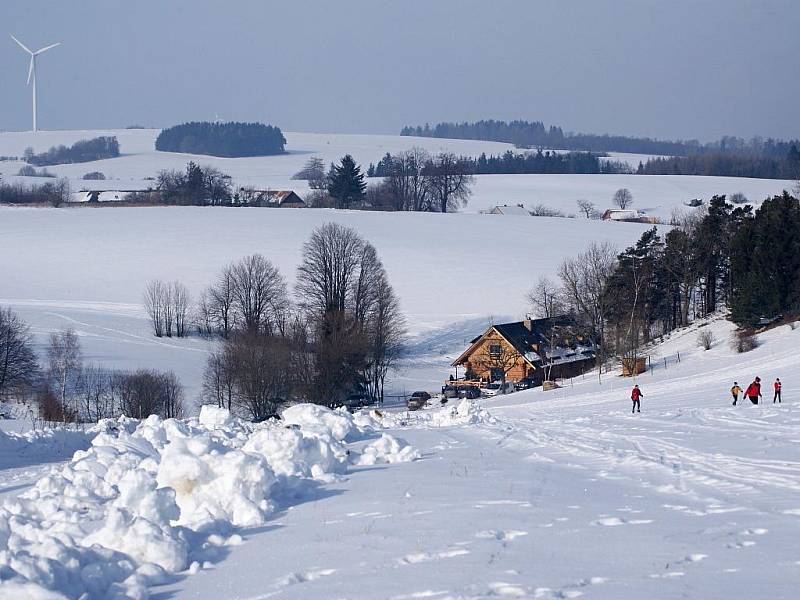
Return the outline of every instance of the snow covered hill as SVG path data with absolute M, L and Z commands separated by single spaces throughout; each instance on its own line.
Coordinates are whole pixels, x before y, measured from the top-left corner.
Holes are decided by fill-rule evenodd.
M 0 209 L 0 238 L 4 247 L 0 268 L 4 283 L 0 295 L 0 305 L 10 305 L 30 323 L 42 343 L 51 331 L 73 326 L 80 335 L 87 360 L 127 368 L 141 367 L 176 370 L 193 399 L 198 392 L 209 343 L 196 338 L 185 340 L 155 338 L 150 331 L 141 304 L 144 287 L 149 279 L 182 280 L 196 297 L 225 264 L 258 251 L 274 262 L 292 283 L 303 244 L 314 228 L 330 220 L 352 226 L 376 246 L 399 296 L 413 334 L 431 333 L 464 322 L 465 331 L 454 339 L 456 347 L 475 334 L 471 328 L 483 329 L 489 318 L 522 317 L 527 309 L 525 294 L 541 274 L 554 276 L 561 259 L 583 249 L 590 240 L 608 240 L 620 247 L 630 244 L 646 229 L 646 225 L 552 218 L 507 219 L 475 214 L 429 214 L 318 210 L 274 210 L 251 208 L 160 207 L 154 208 L 76 209 Z M 448 361 L 441 360 L 437 371 L 406 372 L 403 387 L 436 388 Z
M 145 189 L 153 185 L 152 179 L 161 169 L 183 169 L 189 160 L 212 165 L 232 176 L 236 185 L 275 189 L 293 189 L 302 194 L 308 191 L 306 183 L 290 179 L 311 156 L 319 156 L 327 163 L 338 160 L 345 154 L 350 154 L 365 167 L 371 162 L 376 163 L 386 152 L 395 153 L 418 145 L 432 153 L 448 151 L 461 155 L 500 154 L 514 147 L 509 144 L 483 141 L 422 138 L 387 135 L 327 134 L 286 132 L 288 155 L 231 159 L 154 151 L 154 142 L 160 129 L 114 129 L 108 130 L 22 132 L 0 132 L 0 156 L 22 156 L 27 146 L 39 153 L 57 144 L 70 145 L 79 140 L 105 135 L 116 135 L 123 155 L 118 158 L 78 164 L 47 167 L 50 172 L 70 178 L 73 190 L 90 189 Z M 633 194 L 636 208 L 667 221 L 675 209 L 695 198 L 707 200 L 715 194 L 742 192 L 754 203 L 793 187 L 790 181 L 719 177 L 604 175 L 486 175 L 477 177 L 474 192 L 464 212 L 479 212 L 500 204 L 523 204 L 530 208 L 540 204 L 571 214 L 577 213 L 576 200 L 583 199 L 593 201 L 599 210 L 611 207 L 611 199 L 617 188 L 628 187 Z M 20 180 L 15 175 L 24 162 L 13 161 L 0 163 L 0 171 L 5 179 Z M 644 156 L 615 153 L 611 158 L 629 162 L 634 168 Z M 101 171 L 110 179 L 103 181 L 85 181 L 80 178 L 89 171 Z
M 599 384 L 594 373 L 552 392 L 536 390 L 408 414 L 398 412 L 343 414 L 301 405 L 284 416 L 292 428 L 242 424 L 213 409 L 190 421 L 106 422 L 97 429 L 91 447 L 0 508 L 0 598 L 64 598 L 44 593 L 40 585 L 74 598 L 87 589 L 97 598 L 247 599 L 286 598 L 410 599 L 573 598 L 615 599 L 748 598 L 794 599 L 800 582 L 800 407 L 796 396 L 800 329 L 782 326 L 760 335 L 758 349 L 736 355 L 727 342 L 733 326 L 720 318 L 705 325 L 717 340 L 708 352 L 696 346 L 697 327 L 677 332 L 651 351 L 654 358 L 674 358 L 636 379 L 644 392 L 642 413 L 630 415 L 630 380 L 608 372 Z M 757 374 L 768 385 L 778 375 L 784 380 L 784 403 L 731 406 L 727 391 L 734 379 L 746 384 Z

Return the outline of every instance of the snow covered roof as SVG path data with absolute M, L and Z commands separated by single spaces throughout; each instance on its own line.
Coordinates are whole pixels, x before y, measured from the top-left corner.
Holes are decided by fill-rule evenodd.
M 522 216 L 531 216 L 530 212 L 521 205 L 499 205 L 490 209 L 487 214 L 511 215 Z
M 611 209 L 607 209 L 602 216 L 603 220 L 628 220 L 637 219 L 641 217 L 638 211 L 634 210 Z

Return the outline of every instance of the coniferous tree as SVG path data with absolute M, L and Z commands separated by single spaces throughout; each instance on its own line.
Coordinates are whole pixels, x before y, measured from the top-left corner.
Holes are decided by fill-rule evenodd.
M 343 157 L 339 165 L 333 165 L 332 171 L 328 188 L 328 192 L 331 197 L 335 199 L 339 208 L 347 208 L 363 200 L 367 186 L 360 168 L 355 162 L 351 155 L 348 154 Z

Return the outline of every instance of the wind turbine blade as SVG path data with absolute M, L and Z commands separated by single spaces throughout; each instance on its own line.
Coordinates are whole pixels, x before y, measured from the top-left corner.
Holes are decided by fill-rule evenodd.
M 33 52 L 23 44 L 15 37 L 12 34 L 11 37 L 22 49 L 31 54 L 33 54 Z
M 31 58 L 28 74 L 27 83 L 28 86 L 30 84 L 32 75 L 34 70 L 34 56 L 36 55 L 32 55 Z
M 40 54 L 48 50 L 60 45 L 61 44 L 60 42 L 45 47 L 38 50 L 33 54 L 37 55 Z

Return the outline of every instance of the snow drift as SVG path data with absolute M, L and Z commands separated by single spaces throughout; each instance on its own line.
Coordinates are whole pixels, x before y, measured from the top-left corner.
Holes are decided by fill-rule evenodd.
M 331 481 L 345 473 L 352 456 L 346 442 L 371 437 L 380 424 L 359 423 L 347 412 L 300 404 L 287 410 L 283 421 L 255 425 L 236 420 L 225 409 L 203 407 L 198 418 L 183 421 L 152 416 L 141 422 L 125 418 L 101 422 L 68 464 L 39 480 L 34 487 L 0 508 L 0 598 L 148 598 L 147 587 L 167 581 L 170 575 L 188 569 L 191 573 L 216 556 L 215 549 L 242 542 L 234 528 L 263 525 L 275 508 L 275 498 L 284 487 L 296 491 L 301 480 Z M 351 459 L 362 464 L 406 462 L 419 457 L 418 451 L 393 437 L 384 434 Z

